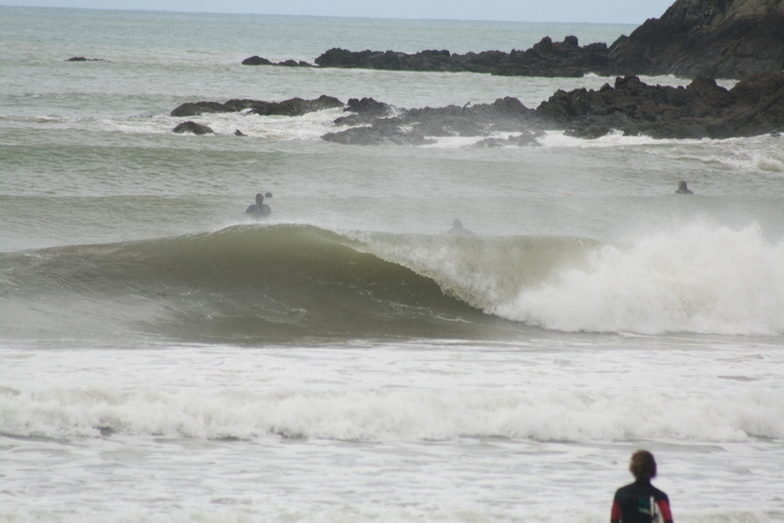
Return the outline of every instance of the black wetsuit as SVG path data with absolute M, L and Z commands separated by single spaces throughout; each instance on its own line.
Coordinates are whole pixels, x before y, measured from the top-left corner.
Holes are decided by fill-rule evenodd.
M 262 204 L 255 204 L 251 205 L 246 209 L 246 213 L 255 215 L 260 216 L 265 216 L 270 214 L 271 210 L 269 206 L 265 204 L 261 203 Z
M 654 522 L 661 523 L 672 523 L 673 521 L 667 494 L 652 486 L 648 480 L 639 480 L 617 490 L 612 507 L 611 523 L 650 523 Z M 661 515 L 659 519 L 654 520 L 652 501 L 656 505 L 657 511 Z

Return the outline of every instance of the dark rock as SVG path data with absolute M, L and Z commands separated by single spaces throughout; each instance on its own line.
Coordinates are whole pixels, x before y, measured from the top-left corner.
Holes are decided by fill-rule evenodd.
M 753 75 L 741 81 L 731 91 L 719 86 L 711 78 L 696 78 L 687 87 L 654 86 L 645 84 L 636 76 L 618 77 L 613 86 L 606 84 L 598 90 L 576 89 L 570 92 L 558 91 L 534 111 L 525 107 L 518 99 L 509 97 L 487 104 L 398 110 L 395 117 L 364 117 L 360 112 L 336 120 L 336 124 L 360 126 L 324 135 L 324 140 L 340 143 L 360 145 L 399 144 L 416 145 L 428 143 L 431 138 L 455 136 L 487 138 L 476 143 L 475 147 L 526 146 L 538 145 L 535 133 L 545 130 L 564 130 L 568 135 L 584 138 L 598 138 L 616 130 L 628 135 L 646 135 L 658 138 L 723 138 L 780 133 L 784 126 L 784 72 L 776 74 L 768 73 Z M 507 140 L 491 137 L 496 133 L 515 133 Z M 379 107 L 368 103 L 367 108 Z M 357 109 L 359 100 L 352 104 Z
M 214 134 L 214 131 L 210 127 L 196 123 L 192 121 L 188 121 L 181 123 L 171 130 L 175 133 L 181 134 L 186 133 L 192 133 L 197 135 L 210 134 Z
M 305 100 L 301 98 L 295 98 L 280 102 L 257 102 L 249 113 L 267 116 L 268 115 L 299 116 L 307 113 L 319 111 L 327 109 L 343 107 L 345 105 L 341 101 L 333 97 L 322 95 L 317 99 L 309 100 Z
M 620 74 L 675 75 L 685 77 L 707 76 L 717 78 L 741 78 L 757 72 L 776 73 L 784 69 L 784 3 L 779 0 L 678 0 L 658 19 L 649 19 L 629 36 L 620 38 L 612 45 L 609 55 L 613 71 Z
M 632 135 L 644 134 L 661 138 L 724 138 L 765 134 L 784 126 L 784 73 L 767 74 L 749 76 L 729 91 L 719 86 L 712 79 L 696 78 L 688 87 L 649 86 L 634 76 L 617 78 L 614 88 L 605 85 L 598 91 L 579 89 L 569 92 L 559 91 L 536 109 L 537 116 L 548 118 L 564 127 L 570 135 L 589 138 L 601 136 L 613 129 Z
M 250 65 L 254 66 L 263 65 L 274 65 L 271 61 L 265 58 L 254 55 L 242 61 L 242 65 Z
M 187 103 L 183 104 L 171 111 L 170 115 L 176 117 L 181 117 L 192 116 L 207 113 L 220 113 L 229 112 L 224 105 L 217 102 L 197 102 L 195 103 Z
M 474 148 L 491 148 L 511 146 L 524 147 L 534 147 L 542 145 L 536 140 L 534 133 L 525 131 L 516 136 L 511 136 L 506 139 L 496 138 L 488 138 L 481 140 L 473 145 Z
M 396 117 L 379 117 L 371 118 L 360 113 L 335 120 L 336 125 L 371 124 L 325 135 L 323 139 L 340 143 L 363 144 L 376 144 L 393 143 L 416 144 L 428 143 L 428 137 L 439 137 L 460 136 L 464 137 L 487 136 L 499 132 L 528 133 L 530 129 L 540 129 L 546 119 L 537 117 L 535 111 L 527 108 L 516 98 L 507 97 L 490 104 L 466 105 L 462 107 L 452 105 L 441 108 L 424 108 L 405 110 L 400 110 Z M 368 110 L 372 112 L 370 108 L 380 109 L 379 105 L 367 104 Z M 524 139 L 520 137 L 516 143 L 522 144 Z M 357 109 L 357 101 L 353 106 Z
M 346 105 L 345 111 L 348 111 L 365 115 L 378 116 L 387 116 L 391 111 L 391 107 L 387 104 L 377 101 L 372 98 L 363 98 L 361 99 L 351 98 Z
M 278 63 L 274 63 L 265 58 L 254 55 L 242 61 L 242 65 L 260 66 L 261 65 L 292 67 L 313 67 L 313 65 L 303 61 L 287 60 Z
M 557 76 L 581 76 L 586 73 L 608 71 L 608 49 L 606 44 L 593 44 L 580 48 L 576 37 L 570 35 L 561 43 L 553 43 L 549 37 L 545 38 L 528 51 L 513 51 L 509 53 L 498 51 L 488 51 L 480 53 L 468 53 L 464 55 L 453 54 L 446 50 L 429 50 L 411 54 L 389 51 L 384 52 L 367 50 L 356 52 L 335 48 L 329 50 L 316 59 L 316 64 L 322 67 L 357 68 L 414 71 L 467 72 L 489 73 L 502 75 Z
M 650 19 L 628 36 L 621 36 L 609 47 L 604 43 L 595 43 L 580 47 L 576 36 L 567 36 L 563 42 L 553 42 L 548 36 L 526 51 L 513 50 L 509 53 L 498 51 L 487 51 L 480 53 L 453 54 L 446 50 L 429 50 L 411 54 L 392 51 L 364 51 L 354 52 L 337 48 L 329 49 L 315 60 L 320 67 L 356 68 L 415 71 L 475 72 L 503 75 L 579 77 L 591 72 L 603 75 L 653 75 L 672 74 L 683 77 L 743 78 L 757 72 L 776 73 L 784 69 L 784 3 L 780 0 L 677 0 L 660 19 Z
M 104 61 L 106 60 L 100 59 L 89 59 L 85 57 L 81 56 L 76 56 L 70 58 L 65 61 L 70 62 L 81 62 L 100 61 Z
M 183 104 L 173 110 L 169 115 L 177 117 L 183 117 L 209 113 L 220 113 L 239 112 L 248 110 L 252 113 L 264 115 L 277 115 L 298 116 L 311 112 L 332 108 L 343 107 L 343 103 L 333 97 L 323 95 L 317 99 L 311 100 L 304 100 L 299 97 L 281 102 L 272 102 L 244 99 L 233 99 L 223 103 L 206 101 Z

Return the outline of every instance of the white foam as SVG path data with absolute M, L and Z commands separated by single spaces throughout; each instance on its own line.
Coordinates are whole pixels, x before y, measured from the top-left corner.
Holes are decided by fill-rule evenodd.
M 681 144 L 690 143 L 698 143 L 705 140 L 692 139 L 686 140 L 682 139 L 678 140 L 672 139 L 659 139 L 643 135 L 624 135 L 622 131 L 614 130 L 607 134 L 598 138 L 588 139 L 570 136 L 563 131 L 549 131 L 537 139 L 540 144 L 546 147 L 557 148 L 603 148 L 623 146 L 658 145 L 672 143 L 677 143 Z
M 654 235 L 640 240 L 628 247 L 606 246 L 591 257 L 587 268 L 575 268 L 564 271 L 555 279 L 534 289 L 524 289 L 510 302 L 494 308 L 492 312 L 508 318 L 562 331 L 628 331 L 642 333 L 688 332 L 750 335 L 755 334 L 771 335 L 784 332 L 784 243 L 775 244 L 767 242 L 755 226 L 740 231 L 696 225 L 673 233 Z
M 170 391 L 148 390 L 122 391 L 106 386 L 81 389 L 3 390 L 0 399 L 4 435 L 65 440 L 98 436 L 108 430 L 116 434 L 211 439 L 236 438 L 252 440 L 285 437 L 322 438 L 355 441 L 400 441 L 451 440 L 465 436 L 581 442 L 651 438 L 688 441 L 746 441 L 750 438 L 784 438 L 784 397 L 765 387 L 717 390 L 709 396 L 646 388 L 637 391 L 632 387 L 622 394 L 613 389 L 588 387 L 522 387 L 517 390 L 483 388 L 401 389 L 357 388 L 271 390 L 227 389 L 220 391 Z

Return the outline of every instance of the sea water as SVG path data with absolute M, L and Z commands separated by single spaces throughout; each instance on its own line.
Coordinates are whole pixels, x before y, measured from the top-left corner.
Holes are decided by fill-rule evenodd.
M 271 101 L 331 95 L 341 100 L 368 97 L 402 108 L 488 103 L 512 95 L 533 109 L 559 89 L 599 88 L 614 78 L 533 78 L 464 74 L 241 66 L 247 56 L 309 61 L 332 47 L 413 52 L 437 48 L 456 52 L 527 49 L 545 36 L 611 43 L 634 26 L 348 19 L 15 8 L 0 7 L 0 518 L 16 522 L 341 521 L 607 521 L 614 489 L 630 481 L 627 458 L 640 447 L 654 451 L 661 471 L 655 483 L 669 494 L 677 522 L 784 521 L 784 141 L 774 136 L 724 140 L 660 140 L 616 134 L 585 141 L 553 131 L 538 138 L 541 147 L 472 148 L 475 138 L 443 138 L 428 146 L 346 146 L 322 141 L 342 109 L 291 117 L 214 114 L 189 118 L 215 129 L 215 136 L 176 135 L 170 130 L 185 119 L 168 114 L 181 103 L 246 98 Z M 243 213 L 257 192 L 270 192 L 271 217 L 257 222 Z M 475 235 L 446 235 L 456 217 Z M 688 78 L 642 78 L 652 84 L 686 85 Z M 673 195 L 680 179 L 687 180 L 694 196 Z M 74 55 L 95 61 L 66 63 Z

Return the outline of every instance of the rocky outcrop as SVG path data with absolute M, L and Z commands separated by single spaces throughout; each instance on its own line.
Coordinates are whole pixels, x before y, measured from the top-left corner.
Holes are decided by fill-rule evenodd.
M 333 97 L 323 95 L 318 98 L 311 100 L 305 100 L 301 98 L 295 98 L 280 102 L 259 102 L 254 105 L 249 113 L 267 116 L 271 115 L 292 116 L 300 116 L 312 112 L 335 108 L 343 107 L 345 105 L 341 101 Z
M 742 137 L 784 132 L 784 72 L 754 74 L 742 80 L 729 90 L 719 86 L 713 79 L 702 77 L 695 79 L 686 87 L 647 85 L 636 76 L 618 77 L 612 86 L 608 84 L 597 90 L 577 89 L 570 92 L 558 91 L 535 110 L 525 107 L 517 98 L 507 97 L 488 104 L 409 109 L 400 109 L 370 98 L 350 99 L 343 111 L 347 114 L 335 120 L 336 131 L 323 135 L 324 140 L 342 144 L 365 145 L 395 144 L 404 145 L 421 145 L 431 143 L 437 137 L 480 137 L 476 147 L 521 146 L 538 145 L 537 137 L 541 131 L 563 130 L 571 135 L 594 139 L 616 129 L 628 135 L 647 135 L 659 138 L 719 138 Z M 299 116 L 313 111 L 344 106 L 337 98 L 322 96 L 313 100 L 295 98 L 281 102 L 262 102 L 250 100 L 231 100 L 225 103 L 202 102 L 180 106 L 172 114 L 238 111 L 250 108 L 249 114 Z M 174 132 L 212 133 L 208 127 L 189 121 L 176 126 Z
M 642 134 L 660 138 L 723 138 L 751 136 L 773 132 L 784 128 L 784 73 L 763 73 L 747 77 L 730 90 L 718 86 L 713 79 L 698 78 L 686 87 L 648 86 L 633 75 L 617 79 L 613 87 L 607 84 L 597 91 L 580 89 L 569 92 L 559 91 L 536 109 L 537 116 L 545 117 L 557 122 L 571 134 L 588 138 L 604 135 L 611 130 L 618 130 L 631 135 Z
M 494 103 L 471 106 L 397 110 L 397 115 L 368 118 L 358 126 L 324 135 L 324 140 L 345 144 L 362 145 L 400 144 L 415 145 L 430 143 L 433 138 L 453 136 L 486 138 L 476 143 L 475 147 L 524 146 L 538 145 L 537 134 L 545 130 L 565 130 L 568 134 L 584 138 L 597 138 L 615 130 L 630 135 L 646 135 L 659 138 L 725 138 L 751 136 L 784 131 L 784 73 L 762 73 L 747 77 L 730 90 L 717 85 L 713 78 L 697 78 L 686 87 L 654 86 L 645 84 L 636 76 L 618 77 L 613 86 L 607 84 L 598 90 L 577 89 L 570 92 L 559 91 L 535 110 L 528 109 L 516 98 L 497 99 Z M 510 134 L 511 138 L 497 138 L 504 134 Z M 336 124 L 347 124 L 338 118 Z
M 517 145 L 531 145 L 536 140 L 527 138 L 532 130 L 538 130 L 555 124 L 547 118 L 539 118 L 534 111 L 525 107 L 517 98 L 507 97 L 490 104 L 468 105 L 461 107 L 453 105 L 441 108 L 425 108 L 405 110 L 399 110 L 397 115 L 390 117 L 375 117 L 366 125 L 324 135 L 323 140 L 346 144 L 365 145 L 398 144 L 419 145 L 432 142 L 432 138 L 456 136 L 467 137 L 487 137 L 495 133 L 511 133 L 521 136 L 526 133 L 526 138 L 506 143 Z
M 343 49 L 333 48 L 318 57 L 315 61 L 320 67 L 353 68 L 411 71 L 470 72 L 504 75 L 553 76 L 581 76 L 590 72 L 605 73 L 608 69 L 608 49 L 606 44 L 591 44 L 580 48 L 577 37 L 568 35 L 563 42 L 555 43 L 547 36 L 527 51 L 513 51 L 509 53 L 498 51 L 487 51 L 479 53 L 453 54 L 446 50 L 428 50 L 413 54 L 390 51 L 366 51 L 354 52 Z
M 214 134 L 214 131 L 210 127 L 190 121 L 185 122 L 181 123 L 171 130 L 174 132 L 179 134 L 190 133 L 198 135 L 209 134 Z
M 170 115 L 177 117 L 184 117 L 204 114 L 238 112 L 252 108 L 256 104 L 261 102 L 254 100 L 242 99 L 233 99 L 224 103 L 204 101 L 184 103 L 171 111 Z
M 757 72 L 776 73 L 784 69 L 784 0 L 676 0 L 660 19 L 649 19 L 629 36 L 622 36 L 609 47 L 604 43 L 594 43 L 580 47 L 575 36 L 567 36 L 563 42 L 554 42 L 547 36 L 528 50 L 490 51 L 454 55 L 447 50 L 427 50 L 412 54 L 392 51 L 353 51 L 337 48 L 330 49 L 314 60 L 319 67 L 444 72 L 471 72 L 507 75 L 559 77 L 578 77 L 590 73 L 605 75 L 653 75 L 670 74 L 690 78 L 701 76 L 740 79 Z M 245 60 L 243 64 L 260 65 L 311 65 L 291 60 L 275 64 L 266 59 L 255 56 Z
M 348 101 L 344 111 L 353 113 L 352 115 L 340 117 L 333 122 L 337 125 L 353 126 L 363 124 L 372 123 L 375 119 L 388 116 L 394 112 L 394 108 L 387 104 L 377 101 L 372 98 L 352 99 Z
M 778 72 L 784 69 L 784 0 L 678 0 L 658 19 L 649 19 L 628 37 L 622 37 L 611 46 L 609 57 L 614 74 L 645 74 L 649 75 L 670 74 L 685 77 L 741 78 L 757 72 Z
M 316 99 L 306 100 L 298 97 L 280 102 L 273 102 L 245 99 L 232 99 L 224 103 L 205 101 L 183 104 L 171 111 L 170 116 L 183 117 L 212 113 L 225 113 L 247 111 L 254 114 L 267 115 L 299 116 L 308 113 L 333 108 L 343 107 L 343 103 L 336 98 L 323 95 Z
M 243 60 L 242 65 L 249 65 L 253 66 L 266 65 L 274 66 L 295 67 L 314 67 L 313 65 L 307 62 L 303 61 L 288 60 L 281 62 L 275 63 L 265 58 L 254 55 L 250 57 Z

